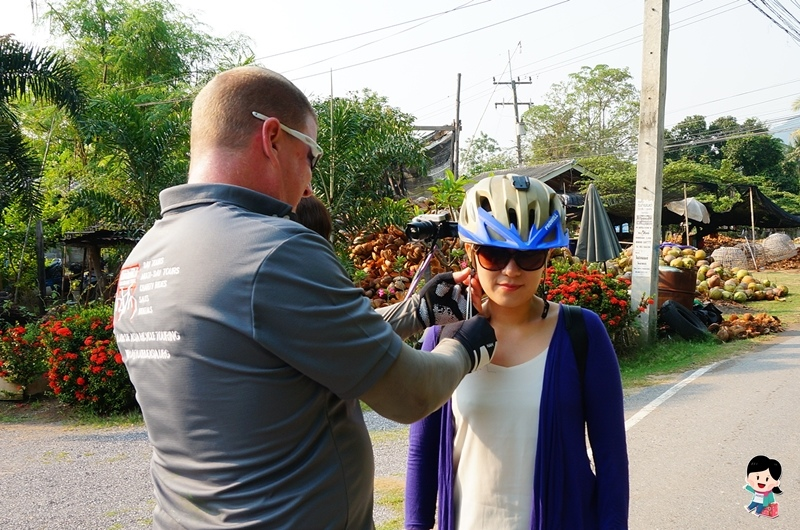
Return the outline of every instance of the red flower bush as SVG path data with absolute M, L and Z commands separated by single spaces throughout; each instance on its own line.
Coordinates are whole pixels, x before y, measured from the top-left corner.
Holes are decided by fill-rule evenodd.
M 70 308 L 58 314 L 48 317 L 41 325 L 41 343 L 50 349 L 48 378 L 50 387 L 59 400 L 99 414 L 105 414 L 123 412 L 135 407 L 134 392 L 113 335 L 113 307 L 109 305 L 94 305 L 87 308 Z
M 47 353 L 40 343 L 36 326 L 27 326 L 16 325 L 0 331 L 0 377 L 4 378 L 11 383 L 23 386 L 23 391 L 38 379 L 48 370 Z
M 639 331 L 637 315 L 653 303 L 652 298 L 644 297 L 634 308 L 630 299 L 630 281 L 621 277 L 616 277 L 592 266 L 588 266 L 584 263 L 576 264 L 563 259 L 554 259 L 546 271 L 544 281 L 544 291 L 548 300 L 569 305 L 576 305 L 593 311 L 600 316 L 618 353 L 630 346 Z

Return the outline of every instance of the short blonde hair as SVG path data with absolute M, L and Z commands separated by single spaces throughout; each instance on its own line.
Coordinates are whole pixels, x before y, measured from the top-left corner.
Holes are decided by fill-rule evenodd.
M 314 110 L 307 98 L 296 86 L 283 76 L 266 68 L 254 66 L 243 66 L 234 68 L 218 74 L 197 94 L 192 107 L 191 138 L 191 147 L 217 147 L 235 150 L 244 147 L 251 137 L 252 131 L 263 123 L 253 117 L 252 111 L 257 111 L 268 116 L 277 118 L 288 127 L 302 130 L 309 115 L 317 119 Z

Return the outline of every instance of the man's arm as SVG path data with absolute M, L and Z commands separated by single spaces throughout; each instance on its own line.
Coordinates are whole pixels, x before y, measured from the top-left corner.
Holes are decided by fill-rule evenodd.
M 395 333 L 405 340 L 407 338 L 425 329 L 417 316 L 420 299 L 419 295 L 415 293 L 406 297 L 402 302 L 378 308 L 376 308 L 376 312 L 391 326 Z
M 442 330 L 442 338 L 432 352 L 416 350 L 404 343 L 397 357 L 387 372 L 359 398 L 384 417 L 402 423 L 413 423 L 441 407 L 449 398 L 463 377 L 491 360 L 495 341 L 494 331 L 485 318 L 478 316 L 468 320 L 445 326 Z
M 444 273 L 436 275 L 424 286 L 420 292 L 408 295 L 403 302 L 375 309 L 385 321 L 391 325 L 396 334 L 404 339 L 433 325 L 443 325 L 456 321 L 464 319 L 467 301 L 466 293 L 471 292 L 473 306 L 480 309 L 482 291 L 476 279 L 470 277 L 470 269 L 464 269 L 453 273 Z M 471 291 L 467 291 L 465 283 L 468 279 L 472 286 Z M 479 310 L 474 310 L 474 314 L 478 314 Z

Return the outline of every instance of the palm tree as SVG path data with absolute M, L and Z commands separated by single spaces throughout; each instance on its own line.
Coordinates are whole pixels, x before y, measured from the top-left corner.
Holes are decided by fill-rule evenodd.
M 800 129 L 792 133 L 793 144 L 791 149 L 788 155 L 787 154 L 787 159 L 796 161 L 800 160 Z M 792 110 L 796 111 L 800 111 L 800 97 L 794 101 L 792 106 Z
M 41 163 L 31 150 L 22 133 L 12 100 L 25 99 L 52 104 L 74 116 L 80 112 L 84 99 L 77 75 L 68 61 L 60 55 L 47 50 L 24 45 L 8 35 L 0 36 L 0 219 L 5 208 L 13 203 L 17 203 L 32 216 L 38 213 L 41 194 L 37 185 L 41 172 Z

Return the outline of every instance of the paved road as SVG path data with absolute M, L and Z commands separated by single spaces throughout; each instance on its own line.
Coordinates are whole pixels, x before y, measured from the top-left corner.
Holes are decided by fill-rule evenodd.
M 635 529 L 699 529 L 800 528 L 800 365 L 800 331 L 782 333 L 778 340 L 762 350 L 719 363 L 686 385 L 628 429 L 628 438 L 631 475 L 631 511 L 630 528 Z M 747 464 L 752 457 L 760 454 L 776 459 L 782 464 L 781 488 L 785 493 L 776 497 L 780 507 L 780 516 L 775 519 L 757 518 L 743 508 L 752 499 L 744 489 Z M 672 387 L 672 383 L 646 389 L 626 398 L 626 418 L 632 418 L 650 403 Z M 694 375 L 689 371 L 675 381 Z
M 764 349 L 714 365 L 686 384 L 696 371 L 676 376 L 672 381 L 626 395 L 626 417 L 631 425 L 628 436 L 631 471 L 631 530 L 699 529 L 800 528 L 800 412 L 800 332 L 785 332 Z M 152 489 L 147 471 L 150 449 L 143 428 L 107 429 L 22 424 L 0 426 L 0 529 L 113 529 L 148 528 L 152 509 Z M 781 487 L 786 492 L 778 497 L 780 516 L 773 520 L 757 518 L 744 510 L 750 499 L 744 488 L 747 462 L 760 453 L 779 460 L 784 468 Z M 402 483 L 407 445 L 403 427 L 366 415 L 372 431 L 387 431 L 375 438 L 376 483 L 388 489 Z M 397 517 L 386 508 L 376 508 L 377 524 Z M 676 393 L 675 383 L 684 384 Z

